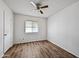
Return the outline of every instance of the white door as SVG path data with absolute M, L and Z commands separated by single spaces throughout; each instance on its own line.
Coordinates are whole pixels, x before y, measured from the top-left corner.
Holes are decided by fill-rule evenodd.
M 11 47 L 11 43 L 10 34 L 10 20 L 9 13 L 6 11 L 4 11 L 4 53 Z
M 4 56 L 3 55 L 3 12 L 0 7 L 0 57 Z

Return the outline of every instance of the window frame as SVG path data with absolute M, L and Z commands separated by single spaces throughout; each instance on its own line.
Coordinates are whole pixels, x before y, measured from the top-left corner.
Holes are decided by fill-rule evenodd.
M 36 21 L 29 20 L 25 20 L 24 23 L 24 33 L 27 34 L 38 33 L 39 31 L 39 23 Z M 32 32 L 26 32 L 26 23 L 27 21 L 31 21 L 32 23 Z M 33 24 L 33 22 L 36 22 L 38 25 L 38 32 L 33 32 L 33 27 L 34 29 Z M 29 26 L 28 28 L 30 28 Z

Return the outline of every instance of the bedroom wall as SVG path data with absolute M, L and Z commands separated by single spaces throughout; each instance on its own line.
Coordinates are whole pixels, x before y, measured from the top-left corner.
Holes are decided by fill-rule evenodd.
M 14 42 L 15 44 L 20 43 L 24 43 L 29 42 L 42 40 L 46 40 L 46 23 L 47 23 L 45 18 L 40 18 L 36 17 L 28 16 L 23 15 L 15 14 L 15 22 L 14 20 L 15 25 L 13 26 L 15 26 L 14 35 Z M 37 33 L 28 33 L 30 34 L 24 33 L 24 21 L 28 20 L 37 21 L 39 25 L 39 32 Z
M 79 2 L 78 2 L 74 4 L 70 6 L 69 6 L 66 8 L 65 8 L 59 12 L 54 15 L 50 16 L 48 19 L 48 40 L 57 45 L 71 53 L 77 56 L 78 58 L 79 56 Z

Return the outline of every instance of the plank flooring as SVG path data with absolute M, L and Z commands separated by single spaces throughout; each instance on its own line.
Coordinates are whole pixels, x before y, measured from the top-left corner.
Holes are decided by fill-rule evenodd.
M 73 58 L 77 57 L 73 55 L 64 50 L 57 46 L 53 44 L 48 41 L 45 40 L 45 41 L 29 42 L 30 43 L 17 44 L 12 47 L 4 54 L 3 58 Z

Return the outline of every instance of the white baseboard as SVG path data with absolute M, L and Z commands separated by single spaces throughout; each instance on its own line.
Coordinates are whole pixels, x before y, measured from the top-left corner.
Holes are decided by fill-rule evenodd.
M 35 40 L 24 42 L 16 42 L 13 44 L 25 43 L 37 41 L 45 41 L 42 39 L 40 40 Z

